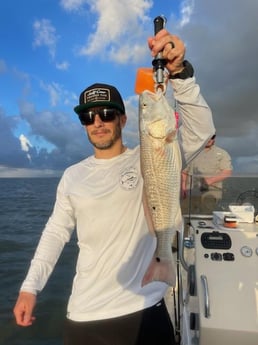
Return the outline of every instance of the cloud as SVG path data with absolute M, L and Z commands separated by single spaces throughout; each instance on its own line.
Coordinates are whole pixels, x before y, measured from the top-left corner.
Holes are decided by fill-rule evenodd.
M 61 36 L 57 34 L 56 28 L 54 27 L 49 19 L 42 19 L 38 20 L 35 20 L 33 24 L 34 38 L 33 43 L 33 47 L 46 47 L 50 56 L 53 61 L 56 59 L 57 43 Z M 64 61 L 60 62 L 55 62 L 55 67 L 59 70 L 64 70 L 62 71 L 68 70 L 68 69 L 70 65 L 68 61 Z
M 13 133 L 13 129 L 17 126 L 18 118 L 4 116 L 3 110 L 0 113 L 0 132 L 1 140 L 5 145 L 0 146 L 0 161 L 1 163 L 0 176 L 6 176 L 6 172 L 9 168 L 9 176 L 37 176 L 42 169 L 42 175 L 47 176 L 58 175 L 67 167 L 85 158 L 93 153 L 92 147 L 89 143 L 83 127 L 77 122 L 72 121 L 66 113 L 58 111 L 38 111 L 33 104 L 21 100 L 19 107 L 21 119 L 27 122 L 30 128 L 29 137 L 38 138 L 38 141 L 43 140 L 47 143 L 51 144 L 51 150 L 43 147 L 38 148 L 32 145 L 31 141 L 27 135 L 21 134 L 17 139 Z M 130 99 L 125 101 L 128 117 L 128 121 L 124 136 L 125 141 L 129 147 L 133 147 L 138 143 L 137 116 L 136 105 L 137 97 L 135 96 Z M 26 169 L 32 169 L 30 175 Z
M 95 30 L 88 37 L 86 44 L 80 48 L 80 55 L 93 56 L 101 53 L 102 56 L 118 63 L 125 64 L 129 61 L 132 63 L 139 62 L 146 53 L 147 51 L 147 47 L 142 45 L 142 40 L 145 39 L 145 32 L 144 28 L 150 23 L 151 19 L 147 14 L 152 6 L 153 2 L 149 0 L 134 0 L 130 1 L 124 0 L 113 0 L 111 7 L 109 2 L 104 0 L 98 0 L 93 2 L 89 0 L 90 10 L 96 17 L 96 21 Z
M 121 64 L 126 64 L 129 62 L 133 64 L 139 63 L 148 56 L 148 51 L 147 46 L 142 44 L 143 40 L 146 40 L 146 31 L 153 32 L 153 18 L 148 14 L 154 5 L 154 1 L 150 0 L 134 0 L 130 1 L 124 0 L 112 0 L 112 7 L 109 1 L 103 0 L 98 0 L 94 1 L 90 0 L 64 0 L 59 3 L 67 11 L 73 11 L 82 14 L 87 14 L 88 19 L 90 10 L 92 21 L 92 33 L 89 34 L 84 45 L 79 48 L 79 54 L 83 56 L 95 56 Z M 177 25 L 182 27 L 189 23 L 194 7 L 194 0 L 184 0 L 181 5 L 181 16 Z
M 26 176 L 38 175 L 37 171 L 42 170 L 42 175 L 51 175 L 50 171 L 57 171 L 57 175 L 68 166 L 81 160 L 92 153 L 92 148 L 88 143 L 83 129 L 79 124 L 71 120 L 68 115 L 61 112 L 52 112 L 48 111 L 38 112 L 32 104 L 21 102 L 20 108 L 21 118 L 27 122 L 31 129 L 30 137 L 37 137 L 51 144 L 52 148 L 49 150 L 43 147 L 38 148 L 33 146 L 30 139 L 26 136 L 22 134 L 17 138 L 14 133 L 14 131 L 20 121 L 19 116 L 6 116 L 3 110 L 0 107 L 0 136 L 1 140 L 0 151 L 0 176 L 16 176 L 20 174 L 25 173 L 26 169 L 32 169 L 31 175 L 26 173 Z M 10 174 L 7 173 L 8 169 Z
M 22 134 L 19 137 L 20 142 L 22 151 L 27 152 L 26 156 L 27 156 L 28 159 L 31 163 L 31 156 L 28 152 L 29 152 L 30 148 L 32 148 L 33 147 L 30 142 L 28 138 L 26 138 L 26 136 Z
M 78 101 L 77 96 L 72 92 L 65 89 L 64 86 L 56 82 L 45 83 L 44 81 L 40 81 L 39 84 L 41 89 L 48 95 L 49 99 L 49 103 L 51 107 L 55 107 L 64 105 L 69 107 L 72 108 L 77 101 Z
M 24 167 L 28 166 L 28 159 L 25 152 L 21 148 L 20 144 L 20 140 L 14 136 L 13 131 L 17 124 L 17 119 L 14 117 L 7 117 L 2 109 L 0 107 L 0 136 L 1 140 L 0 149 L 0 159 L 1 165 L 5 165 L 9 167 Z
M 69 116 L 63 112 L 59 111 L 37 111 L 33 104 L 24 101 L 20 103 L 20 112 L 22 119 L 28 123 L 31 129 L 30 135 L 40 138 L 51 144 L 53 148 L 49 152 L 47 149 L 41 148 L 37 150 L 35 148 L 28 151 L 31 157 L 31 163 L 36 167 L 55 169 L 63 169 L 69 165 L 81 160 L 92 152 L 91 146 L 87 142 L 84 131 L 80 124 L 71 120 Z
M 256 155 L 252 156 L 253 157 L 240 156 L 235 159 L 235 169 L 236 173 L 245 173 L 247 172 L 251 174 L 253 173 L 254 174 L 257 176 L 258 157 L 257 153 Z M 248 170 L 245 168 L 248 167 Z
M 236 169 L 240 169 L 240 161 L 244 162 L 243 157 L 250 157 L 258 153 L 257 141 L 258 125 L 257 121 L 258 111 L 257 93 L 258 89 L 258 71 L 256 59 L 258 52 L 257 30 L 255 25 L 258 8 L 258 2 L 249 0 L 244 3 L 239 0 L 227 0 L 223 5 L 210 1 L 200 0 L 195 2 L 190 22 L 182 28 L 178 24 L 176 33 L 185 40 L 187 49 L 186 58 L 193 63 L 197 80 L 201 87 L 202 92 L 213 112 L 214 120 L 218 136 L 217 143 L 230 153 Z M 242 169 L 258 169 L 258 164 L 247 165 L 243 162 Z
M 34 37 L 33 46 L 35 47 L 39 47 L 46 46 L 48 50 L 50 55 L 53 59 L 55 58 L 56 50 L 56 45 L 59 37 L 56 33 L 56 29 L 55 28 L 52 24 L 50 20 L 46 19 L 42 19 L 38 20 L 35 20 L 33 24 L 34 33 Z
M 85 65 L 79 74 L 73 66 L 81 61 L 77 54 L 69 64 L 62 56 L 59 63 L 56 60 L 57 46 L 64 38 L 58 34 L 61 28 L 55 20 L 41 19 L 34 22 L 34 48 L 46 47 L 59 74 L 39 76 L 31 75 L 12 66 L 0 59 L 0 73 L 5 79 L 9 72 L 15 80 L 14 100 L 10 101 L 12 110 L 5 114 L 3 108 L 0 112 L 0 163 L 5 166 L 23 168 L 62 170 L 67 166 L 85 157 L 92 152 L 83 129 L 69 112 L 78 101 L 78 96 L 71 89 L 96 75 L 107 78 L 107 74 L 102 74 L 103 69 L 115 68 L 114 81 L 121 90 L 129 92 L 130 88 L 127 77 L 122 78 L 119 73 L 127 68 L 126 73 L 131 73 L 135 66 L 143 66 L 149 60 L 146 38 L 153 33 L 153 20 L 149 13 L 158 4 L 153 1 L 138 1 L 112 0 L 112 7 L 107 0 L 88 1 L 63 0 L 59 2 L 67 16 L 67 23 L 78 19 L 78 31 L 83 26 L 87 27 L 84 38 L 77 31 L 68 47 L 74 52 L 76 45 L 86 42 L 80 49 Z M 257 154 L 258 112 L 257 92 L 258 88 L 258 72 L 256 58 L 258 54 L 258 45 L 256 24 L 258 9 L 258 2 L 251 0 L 228 0 L 220 4 L 216 2 L 203 0 L 188 0 L 182 2 L 179 13 L 171 6 L 170 13 L 165 13 L 168 19 L 167 26 L 168 30 L 180 36 L 186 43 L 186 57 L 194 66 L 196 78 L 201 87 L 201 91 L 213 111 L 214 119 L 217 130 L 217 144 L 227 150 L 232 157 L 235 170 L 244 171 L 250 170 L 258 172 Z M 124 139 L 130 147 L 138 143 L 138 125 L 136 100 L 133 95 L 125 100 L 128 117 L 127 125 L 124 132 Z M 19 136 L 22 132 L 32 144 L 38 139 L 50 145 L 28 146 L 28 152 L 22 150 Z M 17 127 L 21 121 L 25 122 L 28 129 L 27 133 L 22 131 L 15 137 Z M 16 99 L 20 100 L 18 114 L 10 117 L 16 104 Z M 23 83 L 22 93 L 15 90 Z M 61 71 L 67 71 L 64 77 L 60 77 Z M 72 85 L 75 78 L 77 83 Z M 69 87 L 65 83 L 67 78 Z
M 68 11 L 77 11 L 85 4 L 89 2 L 89 0 L 61 0 L 60 3 L 61 7 Z
M 21 145 L 21 149 L 26 152 L 30 151 L 29 150 L 32 146 L 28 138 L 25 138 L 27 137 L 23 134 L 22 133 L 19 137 Z
M 50 100 L 50 104 L 52 107 L 56 106 L 59 102 L 62 91 L 62 90 L 61 86 L 57 83 L 53 82 L 49 84 L 46 84 L 43 82 L 40 83 L 42 89 L 46 91 L 48 93 Z
M 184 0 L 181 5 L 180 8 L 181 6 L 180 14 L 181 12 L 181 17 L 179 21 L 179 26 L 182 27 L 183 27 L 189 23 L 191 19 L 192 13 L 193 15 L 194 5 L 195 1 L 193 0 Z
M 69 62 L 65 61 L 64 61 L 60 63 L 56 63 L 56 68 L 60 70 L 68 70 L 69 66 L 70 66 Z

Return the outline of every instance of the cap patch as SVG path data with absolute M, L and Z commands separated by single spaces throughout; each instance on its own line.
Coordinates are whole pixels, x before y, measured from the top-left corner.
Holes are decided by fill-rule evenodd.
M 85 91 L 84 96 L 84 101 L 85 105 L 87 103 L 101 101 L 108 101 L 108 103 L 111 99 L 110 94 L 110 90 L 105 88 L 96 88 L 88 91 Z

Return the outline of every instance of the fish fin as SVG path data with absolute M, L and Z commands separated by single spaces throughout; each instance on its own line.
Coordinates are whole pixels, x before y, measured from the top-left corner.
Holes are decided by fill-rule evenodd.
M 173 261 L 174 260 L 161 260 L 157 258 L 155 255 L 152 259 L 150 264 L 143 278 L 142 283 L 142 287 L 154 281 L 159 281 L 164 282 L 171 286 L 175 286 L 176 284 L 176 272 L 175 265 Z
M 181 207 L 179 207 L 177 213 L 176 212 L 175 227 L 176 231 L 181 232 L 183 228 L 183 219 L 181 209 Z

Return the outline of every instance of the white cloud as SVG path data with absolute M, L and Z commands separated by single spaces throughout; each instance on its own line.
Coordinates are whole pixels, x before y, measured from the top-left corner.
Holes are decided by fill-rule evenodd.
M 61 93 L 62 93 L 62 88 L 58 83 L 54 82 L 50 83 L 51 84 L 46 84 L 42 82 L 40 84 L 43 90 L 44 89 L 48 94 L 50 99 L 50 103 L 53 107 L 57 105 L 59 101 Z
M 59 70 L 68 70 L 68 69 L 70 65 L 67 61 L 64 61 L 60 63 L 56 63 L 56 68 Z
M 31 163 L 31 155 L 29 153 L 30 148 L 32 148 L 33 147 L 28 138 L 23 134 L 22 133 L 19 137 L 20 142 L 22 151 L 27 152 L 26 156 L 27 156 L 28 159 Z
M 112 47 L 109 52 L 109 59 L 120 64 L 126 64 L 129 62 L 133 63 L 137 63 L 143 61 L 143 57 L 148 53 L 148 50 L 146 45 L 135 44 L 133 45 L 130 43 L 124 45 L 120 47 Z
M 88 2 L 88 0 L 61 0 L 60 3 L 61 7 L 68 11 L 75 11 L 80 9 L 84 4 Z
M 111 7 L 109 1 L 103 0 L 96 1 L 89 1 L 90 8 L 91 12 L 97 15 L 96 29 L 94 33 L 90 34 L 88 38 L 87 44 L 80 49 L 80 55 L 99 55 L 106 59 L 108 57 L 117 62 L 123 63 L 132 62 L 132 60 L 139 60 L 147 49 L 146 47 L 142 48 L 142 40 L 146 38 L 144 32 L 145 24 L 148 24 L 151 20 L 147 14 L 154 3 L 150 0 L 134 0 L 130 1 L 124 0 L 113 0 Z
M 52 82 L 47 84 L 42 81 L 40 83 L 40 87 L 48 94 L 49 98 L 49 102 L 52 107 L 55 107 L 59 105 L 66 105 L 70 107 L 75 105 L 73 104 L 76 102 L 78 102 L 77 95 L 73 92 L 64 89 L 63 85 L 60 84 L 56 82 Z
M 180 21 L 179 26 L 182 27 L 186 25 L 190 22 L 191 17 L 193 13 L 194 7 L 194 0 L 184 0 L 181 5 L 181 17 Z
M 32 145 L 29 140 L 24 134 L 21 134 L 19 138 L 20 139 L 21 149 L 26 152 L 30 151 L 29 150 L 32 146 Z
M 146 32 L 152 31 L 153 19 L 149 13 L 154 4 L 154 0 L 114 0 L 110 1 L 104 0 L 61 0 L 60 5 L 67 11 L 74 11 L 78 12 L 80 9 L 80 14 L 86 14 L 87 22 L 92 21 L 92 32 L 88 35 L 86 43 L 78 49 L 80 55 L 91 56 L 97 56 L 101 59 L 109 60 L 120 64 L 135 63 L 141 63 L 148 55 L 148 46 L 141 43 L 146 40 Z M 182 27 L 189 23 L 194 7 L 194 0 L 184 0 L 181 5 L 181 14 L 178 26 Z
M 218 5 L 215 1 L 200 0 L 160 1 L 90 0 L 60 0 L 61 13 L 51 12 L 51 20 L 41 19 L 34 22 L 34 47 L 47 49 L 52 58 L 53 67 L 46 64 L 41 68 L 41 61 L 31 60 L 31 49 L 24 55 L 12 56 L 10 62 L 3 51 L 0 61 L 1 90 L 8 96 L 2 97 L 1 106 L 7 109 L 8 117 L 3 114 L 0 129 L 0 139 L 7 144 L 2 147 L 1 164 L 20 167 L 29 167 L 27 153 L 31 155 L 35 169 L 44 166 L 62 168 L 73 160 L 80 159 L 78 152 L 83 156 L 90 151 L 84 137 L 79 135 L 81 127 L 71 109 L 78 101 L 78 96 L 70 90 L 81 90 L 81 84 L 93 82 L 92 78 L 100 77 L 106 80 L 110 79 L 126 95 L 131 92 L 134 80 L 130 79 L 135 61 L 140 66 L 144 66 L 146 61 L 151 62 L 145 38 L 153 32 L 153 16 L 162 13 L 168 17 L 167 29 L 183 39 L 187 47 L 186 57 L 194 65 L 197 81 L 205 98 L 212 109 L 218 137 L 218 144 L 231 154 L 236 170 L 258 170 L 257 112 L 258 71 L 255 58 L 258 52 L 258 44 L 255 25 L 258 8 L 258 2 L 253 0 L 228 0 Z M 123 138 L 131 145 L 137 141 L 137 106 L 127 103 L 128 121 Z M 45 145 L 37 144 L 27 152 L 21 150 L 21 145 L 17 133 L 26 134 L 29 129 L 31 142 L 36 143 L 41 138 L 52 145 L 50 150 L 44 154 L 36 151 Z M 78 42 L 86 44 L 80 49 L 87 59 L 72 55 Z M 28 103 L 18 114 L 17 104 L 24 100 L 36 104 L 39 110 Z M 35 17 L 27 17 L 28 11 L 20 18 L 28 23 L 33 21 Z M 156 9 L 163 8 L 164 4 L 166 10 L 157 13 Z M 60 52 L 57 52 L 57 43 L 61 45 Z M 9 87 L 12 81 L 16 81 L 14 87 Z M 6 40 L 6 53 L 10 46 Z M 18 59 L 15 63 L 11 62 L 14 57 Z M 26 42 L 22 53 L 26 53 Z M 243 18 L 248 18 L 242 26 Z M 117 66 L 123 62 L 126 66 Z M 49 105 L 57 108 L 53 111 Z M 21 121 L 26 125 L 21 128 Z M 60 72 L 69 69 L 67 73 Z M 11 90 L 9 97 L 7 90 Z M 41 89 L 38 88 L 39 80 Z
M 46 19 L 42 19 L 40 20 L 36 20 L 33 25 L 34 33 L 34 37 L 33 46 L 37 47 L 46 46 L 48 49 L 50 55 L 53 59 L 55 57 L 56 49 L 56 45 L 58 38 L 55 27 L 52 25 L 50 20 Z

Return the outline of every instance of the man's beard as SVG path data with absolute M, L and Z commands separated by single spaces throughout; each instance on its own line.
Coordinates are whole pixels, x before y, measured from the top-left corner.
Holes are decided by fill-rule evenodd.
M 94 142 L 88 134 L 88 138 L 91 144 L 96 148 L 100 150 L 106 150 L 110 148 L 115 144 L 117 140 L 121 138 L 121 128 L 119 123 L 115 128 L 114 136 L 108 140 L 105 140 L 107 141 L 100 143 L 99 141 L 98 143 Z

